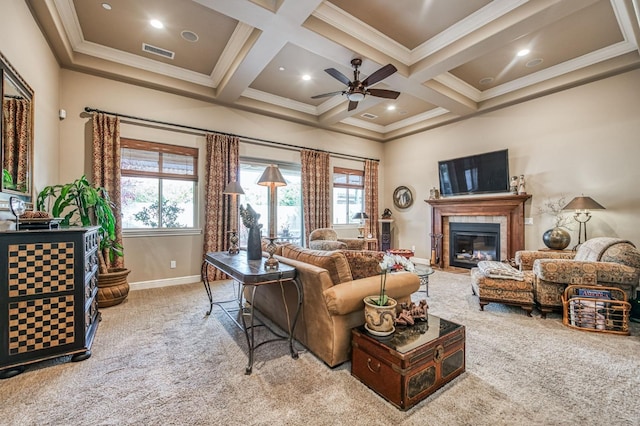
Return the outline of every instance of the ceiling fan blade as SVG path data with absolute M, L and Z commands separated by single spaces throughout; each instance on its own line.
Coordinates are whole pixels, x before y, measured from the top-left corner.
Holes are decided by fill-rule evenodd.
M 344 84 L 348 86 L 351 83 L 348 77 L 347 77 L 339 71 L 333 68 L 329 68 L 324 70 L 330 75 Z
M 367 94 L 378 97 L 386 98 L 391 99 L 397 99 L 400 94 L 400 92 L 390 90 L 380 89 L 373 89 L 373 88 L 367 90 Z
M 320 98 L 333 96 L 345 93 L 344 91 L 334 91 L 336 92 L 332 92 L 316 95 L 311 97 L 311 99 L 315 99 Z
M 349 100 L 348 111 L 351 111 L 357 108 L 358 104 L 358 102 L 356 101 L 350 101 Z
M 391 64 L 387 64 L 387 65 L 379 69 L 366 78 L 362 83 L 366 87 L 374 84 L 386 78 L 396 72 L 397 68 Z

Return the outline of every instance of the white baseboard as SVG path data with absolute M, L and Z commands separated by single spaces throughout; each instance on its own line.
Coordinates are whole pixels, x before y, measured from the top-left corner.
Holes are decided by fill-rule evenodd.
M 195 275 L 193 276 L 189 276 L 179 277 L 157 280 L 136 282 L 130 283 L 130 290 L 132 291 L 145 289 L 165 287 L 169 286 L 189 284 L 201 282 L 201 275 Z

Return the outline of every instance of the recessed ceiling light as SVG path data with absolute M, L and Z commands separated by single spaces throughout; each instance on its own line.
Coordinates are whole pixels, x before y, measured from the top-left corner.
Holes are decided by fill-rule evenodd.
M 162 22 L 156 19 L 152 19 L 151 21 L 150 19 L 150 23 L 154 28 L 161 29 L 164 27 L 164 26 Z
M 527 55 L 531 52 L 530 51 L 529 49 L 523 49 L 517 52 L 517 56 L 522 57 Z
M 389 111 L 392 111 L 396 109 L 396 106 L 394 105 L 388 105 L 386 109 Z
M 277 69 L 279 69 L 279 71 L 284 71 L 285 69 L 285 67 L 281 66 Z
M 188 30 L 185 30 L 181 32 L 181 37 L 186 40 L 190 42 L 194 42 L 198 41 L 199 37 L 196 33 Z
M 108 3 L 104 2 L 106 3 L 102 3 L 101 6 L 106 10 L 112 10 L 112 6 Z
M 311 80 L 311 76 L 307 74 L 306 74 L 302 76 L 302 79 L 306 81 L 307 81 Z
M 479 82 L 480 83 L 478 84 L 485 85 L 491 84 L 494 80 L 494 78 L 492 77 L 484 77 L 486 78 L 482 78 Z
M 543 59 L 541 58 L 537 58 L 529 61 L 524 65 L 527 67 L 534 67 L 540 65 L 543 61 Z

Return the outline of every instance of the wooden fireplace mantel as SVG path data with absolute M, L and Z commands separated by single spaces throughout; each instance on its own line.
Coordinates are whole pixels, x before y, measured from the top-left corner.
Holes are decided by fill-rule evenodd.
M 532 196 L 528 194 L 521 195 L 512 194 L 506 195 L 459 197 L 448 197 L 424 200 L 431 206 L 432 215 L 431 230 L 433 235 L 443 235 L 443 218 L 449 216 L 505 216 L 507 220 L 507 251 L 509 258 L 514 258 L 516 251 L 524 249 L 524 204 Z M 442 268 L 444 264 L 442 244 L 438 244 L 437 255 L 439 262 L 436 266 Z

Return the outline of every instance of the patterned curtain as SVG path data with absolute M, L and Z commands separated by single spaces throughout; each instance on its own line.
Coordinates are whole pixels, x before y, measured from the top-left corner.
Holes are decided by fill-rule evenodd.
M 4 149 L 4 162 L 3 167 L 13 179 L 11 188 L 22 192 L 29 190 L 28 185 L 28 174 L 30 127 L 30 102 L 24 99 L 5 98 L 3 105 Z
M 330 207 L 332 198 L 331 190 L 330 157 L 329 153 L 310 150 L 301 150 L 301 174 L 304 224 L 306 245 L 308 246 L 308 242 L 309 235 L 314 229 L 330 227 L 331 223 Z
M 96 112 L 93 116 L 93 184 L 98 187 L 102 187 L 106 189 L 114 206 L 114 213 L 116 220 L 116 242 L 122 245 L 121 185 L 121 175 L 120 120 L 118 116 L 114 117 Z M 124 257 L 116 257 L 112 263 L 108 256 L 104 256 L 107 268 L 124 268 Z
M 369 217 L 365 231 L 365 234 L 371 234 L 373 238 L 377 238 L 378 222 L 379 212 L 378 207 L 379 203 L 378 190 L 378 161 L 370 160 L 365 160 L 364 173 L 364 190 L 365 210 Z
M 218 134 L 207 134 L 206 141 L 205 188 L 205 215 L 203 260 L 206 253 L 210 252 L 227 250 L 229 246 L 229 236 L 227 232 L 232 228 L 232 214 L 237 214 L 237 202 L 234 197 L 222 194 L 226 185 L 230 181 L 239 181 L 239 137 Z M 209 281 L 228 279 L 227 275 L 207 264 L 202 263 L 207 267 L 206 273 Z

